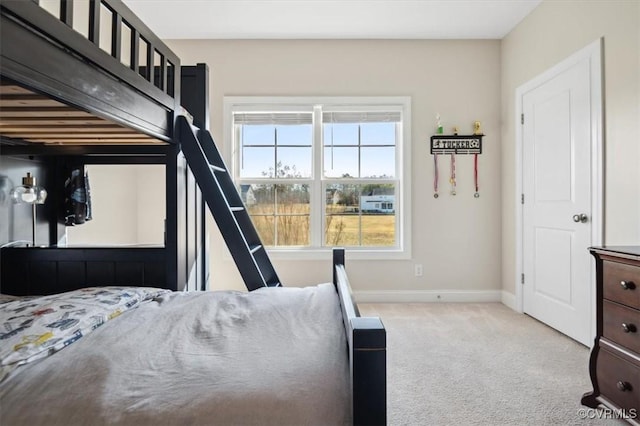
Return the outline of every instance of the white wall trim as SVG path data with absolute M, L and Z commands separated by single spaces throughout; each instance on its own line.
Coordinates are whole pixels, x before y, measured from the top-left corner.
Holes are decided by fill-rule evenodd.
M 523 180 L 522 176 L 523 166 L 523 136 L 521 123 L 522 105 L 522 99 L 525 93 L 536 88 L 576 63 L 585 59 L 590 60 L 591 84 L 591 163 L 592 174 L 591 178 L 592 192 L 591 224 L 592 234 L 591 245 L 602 245 L 604 232 L 603 222 L 604 214 L 604 158 L 603 147 L 604 139 L 603 116 L 604 87 L 603 80 L 603 63 L 602 59 L 603 39 L 600 38 L 565 59 L 516 89 L 515 98 L 515 113 L 516 145 L 515 149 L 516 179 L 516 209 L 515 234 L 516 238 L 515 301 L 515 310 L 523 313 L 523 299 L 524 293 L 521 282 L 521 275 L 523 271 L 523 206 L 521 202 L 521 195 L 523 191 Z M 595 305 L 595 275 L 592 271 L 591 276 L 592 286 L 592 305 Z M 595 331 L 595 315 L 590 315 L 593 319 L 592 330 Z
M 442 291 L 430 290 L 417 290 L 413 291 L 409 290 L 381 290 L 379 291 L 354 291 L 354 297 L 357 303 L 402 303 L 443 302 L 465 302 L 469 303 L 492 302 L 502 302 L 502 290 L 464 291 L 446 290 Z
M 501 303 L 513 310 L 521 313 L 521 311 L 518 311 L 517 306 L 516 299 L 516 295 L 512 293 L 503 290 L 501 296 Z

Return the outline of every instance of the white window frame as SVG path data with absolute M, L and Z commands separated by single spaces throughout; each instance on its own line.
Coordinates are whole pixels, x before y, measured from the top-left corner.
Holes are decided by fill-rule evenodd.
M 340 97 L 240 96 L 225 96 L 223 100 L 223 134 L 224 142 L 223 155 L 235 183 L 239 177 L 239 156 L 234 142 L 233 113 L 245 111 L 272 111 L 276 108 L 286 107 L 288 111 L 313 111 L 313 121 L 322 123 L 322 111 L 320 107 L 344 110 L 348 108 L 356 111 L 362 108 L 369 110 L 395 108 L 402 112 L 402 123 L 396 149 L 396 166 L 398 185 L 394 206 L 396 210 L 396 225 L 397 245 L 393 247 L 349 247 L 349 257 L 353 259 L 411 259 L 411 251 L 411 98 L 407 96 L 353 97 Z M 341 179 L 325 178 L 322 171 L 322 159 L 323 151 L 322 126 L 314 126 L 312 164 L 311 189 L 310 212 L 325 212 L 325 196 L 316 196 L 324 193 L 324 186 L 329 183 L 337 183 Z M 315 259 L 331 251 L 331 247 L 268 247 L 270 256 L 275 259 Z M 324 214 L 311 214 L 310 230 L 312 234 L 310 238 L 311 243 L 322 241 L 323 223 Z M 354 180 L 354 184 L 367 184 L 366 180 Z M 343 180 L 339 183 L 351 183 Z

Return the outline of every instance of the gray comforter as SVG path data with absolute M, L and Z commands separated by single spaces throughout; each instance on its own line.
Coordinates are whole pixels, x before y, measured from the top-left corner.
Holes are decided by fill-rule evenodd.
M 17 368 L 0 385 L 0 424 L 4 426 L 23 425 L 241 425 L 337 425 L 350 423 L 350 399 L 347 350 L 338 298 L 331 283 L 313 287 L 262 289 L 250 293 L 220 292 L 170 293 L 123 314 L 64 349 L 46 358 Z

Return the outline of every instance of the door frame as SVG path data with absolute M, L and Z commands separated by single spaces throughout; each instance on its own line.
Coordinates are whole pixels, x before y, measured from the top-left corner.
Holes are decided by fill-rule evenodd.
M 523 112 L 523 96 L 528 92 L 545 83 L 584 59 L 589 59 L 590 63 L 591 106 L 591 188 L 592 194 L 590 227 L 591 225 L 591 246 L 602 245 L 604 232 L 603 222 L 604 214 L 604 154 L 603 147 L 604 143 L 603 90 L 603 39 L 600 38 L 573 54 L 516 89 L 515 99 L 516 147 L 515 151 L 516 203 L 515 207 L 516 213 L 516 264 L 514 281 L 516 290 L 516 311 L 523 314 L 524 294 L 521 279 L 524 270 L 523 205 L 520 198 L 523 193 L 523 131 L 521 123 L 521 116 Z M 595 274 L 592 269 L 590 303 L 591 313 L 595 312 Z M 595 330 L 595 316 L 591 314 L 591 335 Z

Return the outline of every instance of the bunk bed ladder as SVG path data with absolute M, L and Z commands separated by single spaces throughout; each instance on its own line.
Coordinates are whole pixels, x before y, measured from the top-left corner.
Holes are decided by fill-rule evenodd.
M 281 286 L 280 281 L 256 230 L 210 133 L 193 126 L 184 116 L 179 116 L 178 121 L 178 131 L 182 150 L 200 188 L 203 196 L 218 226 L 248 290 L 253 290 L 263 287 L 274 287 Z

